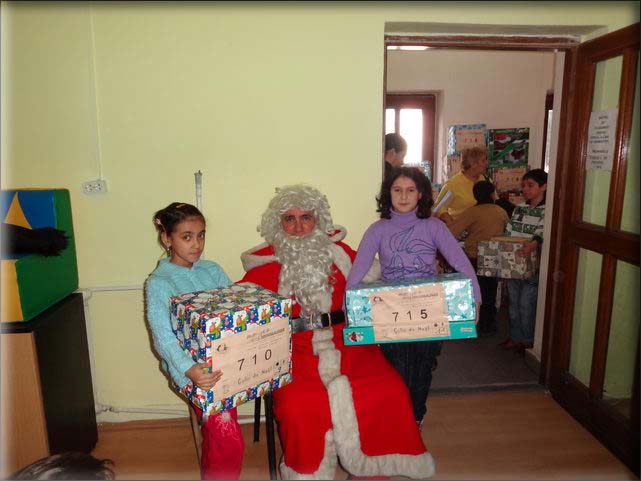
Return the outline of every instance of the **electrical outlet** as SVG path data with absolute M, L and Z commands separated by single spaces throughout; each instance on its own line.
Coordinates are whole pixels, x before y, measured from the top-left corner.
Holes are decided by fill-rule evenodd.
M 98 194 L 107 192 L 107 187 L 106 180 L 102 179 L 98 179 L 82 183 L 83 192 L 88 195 Z

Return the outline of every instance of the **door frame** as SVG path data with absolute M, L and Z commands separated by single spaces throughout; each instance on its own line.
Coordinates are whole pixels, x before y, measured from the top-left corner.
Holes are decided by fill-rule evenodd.
M 559 130 L 557 138 L 557 159 L 555 167 L 555 179 L 561 179 L 563 175 L 567 175 L 567 165 L 570 159 L 570 134 L 573 121 L 569 107 L 575 102 L 573 98 L 576 64 L 576 50 L 580 44 L 579 39 L 561 36 L 547 37 L 437 35 L 433 36 L 403 36 L 386 34 L 384 44 L 383 114 L 385 110 L 385 96 L 387 92 L 387 46 L 412 45 L 443 49 L 459 50 L 506 51 L 525 51 L 564 52 L 564 67 L 559 118 Z M 556 273 L 561 272 L 560 248 L 564 225 L 562 221 L 561 208 L 565 204 L 566 194 L 564 190 L 555 187 L 553 194 L 553 211 L 549 239 L 550 247 L 546 282 L 548 287 L 544 309 L 541 354 L 539 370 L 539 383 L 547 386 L 550 382 L 551 358 L 553 333 L 559 331 L 553 314 L 555 305 L 562 299 L 558 286 L 564 279 Z M 384 138 L 384 124 L 381 138 Z
M 614 149 L 617 154 L 614 158 L 605 225 L 601 227 L 581 221 L 585 180 L 583 176 L 573 176 L 577 180 L 568 191 L 568 197 L 560 217 L 565 221 L 563 244 L 558 246 L 557 256 L 563 259 L 558 271 L 564 274 L 555 288 L 561 301 L 553 305 L 550 314 L 553 318 L 563 319 L 573 317 L 576 291 L 574 279 L 577 271 L 579 247 L 604 254 L 600 284 L 613 287 L 603 295 L 599 292 L 589 386 L 582 384 L 568 373 L 569 350 L 565 349 L 570 343 L 573 325 L 569 322 L 560 324 L 552 340 L 549 386 L 554 398 L 618 456 L 635 474 L 639 474 L 638 350 L 631 403 L 632 407 L 630 419 L 607 407 L 602 400 L 601 395 L 605 374 L 617 259 L 639 265 L 639 235 L 620 231 L 621 214 L 624 195 L 628 146 L 633 114 L 633 103 L 625 101 L 634 98 L 636 82 L 631 81 L 636 77 L 639 39 L 639 22 L 587 42 L 580 47 L 575 58 L 574 79 L 576 103 L 571 105 L 574 118 L 568 124 L 574 133 L 564 177 L 569 179 L 573 172 L 584 172 L 585 142 L 591 109 L 587 104 L 580 104 L 585 99 L 592 98 L 593 79 L 591 62 L 622 55 L 627 59 L 621 72 L 620 100 Z M 636 47 L 637 53 L 630 53 Z
M 559 127 L 557 138 L 557 157 L 554 169 L 555 179 L 550 233 L 546 241 L 549 245 L 549 252 L 546 281 L 547 288 L 544 309 L 539 383 L 554 388 L 554 399 L 638 475 L 639 469 L 639 458 L 628 454 L 629 448 L 620 448 L 620 440 L 632 439 L 622 423 L 612 422 L 597 409 L 585 406 L 581 399 L 558 398 L 556 392 L 562 376 L 558 361 L 563 339 L 567 339 L 570 323 L 563 321 L 564 306 L 568 302 L 569 290 L 565 276 L 570 260 L 562 258 L 563 242 L 572 226 L 565 221 L 575 215 L 571 211 L 574 192 L 563 186 L 562 179 L 576 172 L 576 161 L 572 160 L 577 148 L 576 128 L 584 114 L 575 107 L 585 79 L 579 78 L 578 52 L 581 41 L 566 37 L 526 37 L 504 36 L 500 37 L 480 36 L 404 36 L 384 35 L 384 75 L 383 108 L 387 91 L 387 45 L 418 45 L 444 49 L 539 51 L 564 51 L 564 61 L 560 108 L 558 113 Z M 607 34 L 616 39 L 625 30 L 636 29 L 638 34 L 639 22 Z M 621 189 L 626 181 L 624 177 L 613 179 L 617 189 Z M 614 432 L 607 434 L 602 426 L 611 426 Z M 614 209 L 611 204 L 607 215 L 609 220 Z M 638 403 L 638 393 L 634 392 L 633 397 Z M 636 444 L 638 452 L 638 429 L 636 435 Z M 614 148 L 622 149 L 620 142 Z M 637 371 L 635 383 L 639 383 Z M 621 75 L 630 75 L 629 71 Z M 626 113 L 619 112 L 620 117 Z

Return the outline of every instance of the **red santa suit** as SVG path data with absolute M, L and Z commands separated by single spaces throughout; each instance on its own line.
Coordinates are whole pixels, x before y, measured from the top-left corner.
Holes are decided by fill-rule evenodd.
M 343 342 L 343 323 L 328 329 L 318 329 L 295 333 L 292 338 L 292 383 L 273 392 L 274 408 L 284 455 L 280 466 L 282 479 L 334 479 L 338 458 L 345 469 L 353 476 L 404 476 L 414 478 L 425 478 L 434 474 L 434 465 L 431 455 L 427 452 L 414 419 L 408 390 L 395 369 L 388 363 L 377 345 L 345 346 Z M 253 282 L 277 293 L 281 266 L 275 257 L 273 247 L 265 243 L 243 253 L 241 257 L 247 273 L 240 282 Z M 341 241 L 347 234 L 342 227 L 332 237 L 331 253 L 334 261 L 332 279 L 332 310 L 341 310 L 343 301 L 346 279 L 356 252 Z M 297 318 L 301 307 L 295 303 L 292 316 Z

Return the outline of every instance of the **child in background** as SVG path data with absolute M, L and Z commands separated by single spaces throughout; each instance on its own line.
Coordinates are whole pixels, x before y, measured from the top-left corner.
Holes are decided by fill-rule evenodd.
M 386 178 L 394 167 L 402 167 L 406 153 L 408 148 L 406 140 L 398 133 L 389 133 L 385 135 L 384 172 L 384 178 Z
M 511 217 L 515 207 L 517 206 L 509 200 L 509 192 L 504 192 L 495 200 L 495 204 L 502 208 L 506 211 L 508 218 Z
M 456 240 L 441 220 L 430 216 L 433 203 L 430 180 L 417 167 L 403 167 L 392 170 L 389 176 L 383 181 L 377 201 L 381 219 L 372 224 L 365 232 L 346 283 L 348 288 L 360 282 L 367 272 L 378 254 L 381 266 L 381 275 L 384 280 L 417 278 L 437 275 L 436 255 L 438 250 L 453 268 L 472 279 L 478 319 L 478 309 L 481 299 L 480 289 L 473 268 Z M 426 412 L 426 403 L 437 355 L 440 351 L 441 341 L 417 341 L 413 342 L 385 343 L 380 345 L 385 356 L 401 375 L 410 391 L 415 419 L 420 427 Z
M 478 204 L 465 210 L 454 220 L 447 223 L 448 227 L 452 233 L 457 238 L 467 229 L 468 235 L 465 240 L 464 250 L 476 272 L 477 269 L 477 247 L 479 241 L 486 241 L 493 237 L 503 235 L 509 219 L 504 209 L 495 204 L 497 194 L 493 183 L 483 180 L 474 184 L 473 193 Z M 482 301 L 479 318 L 479 334 L 491 334 L 497 331 L 496 318 L 496 298 L 498 279 L 493 277 L 478 276 L 478 281 L 481 289 Z
M 202 214 L 195 206 L 184 203 L 173 203 L 155 213 L 153 220 L 159 235 L 159 240 L 169 257 L 160 261 L 145 283 L 146 313 L 155 348 L 161 358 L 163 368 L 182 393 L 190 382 L 204 390 L 212 389 L 222 375 L 221 371 L 210 372 L 209 368 L 195 362 L 180 346 L 172 330 L 170 318 L 170 297 L 184 293 L 230 285 L 231 281 L 221 267 L 215 262 L 200 259 L 205 243 L 205 220 Z M 201 479 L 238 479 L 242 464 L 244 443 L 238 422 L 236 408 L 219 414 L 209 416 L 207 422 L 202 424 L 202 436 Z M 194 407 L 200 419 L 203 412 Z
M 516 251 L 517 255 L 527 256 L 535 250 L 540 251 L 543 240 L 543 230 L 547 181 L 547 173 L 542 169 L 532 169 L 523 176 L 521 184 L 523 196 L 527 202 L 516 206 L 508 224 L 504 235 L 527 238 L 524 247 Z M 511 349 L 520 354 L 524 354 L 526 348 L 531 348 L 533 344 L 536 316 L 538 289 L 538 272 L 529 279 L 507 279 L 507 286 L 509 307 L 510 337 L 499 345 L 506 349 Z

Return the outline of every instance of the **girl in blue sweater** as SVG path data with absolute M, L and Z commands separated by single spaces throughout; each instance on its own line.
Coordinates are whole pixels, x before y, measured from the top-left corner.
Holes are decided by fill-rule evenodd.
M 211 389 L 221 377 L 221 370 L 212 372 L 201 364 L 194 362 L 190 355 L 181 348 L 172 330 L 170 319 L 170 297 L 184 293 L 226 286 L 232 283 L 218 263 L 200 259 L 205 243 L 205 220 L 201 212 L 193 205 L 175 202 L 155 213 L 153 220 L 159 235 L 159 240 L 167 254 L 167 258 L 162 259 L 145 283 L 146 315 L 156 351 L 160 356 L 163 369 L 169 376 L 179 391 L 184 392 L 184 388 L 191 383 L 205 390 Z M 244 447 L 242 435 L 237 419 L 236 408 L 210 417 L 202 425 L 202 436 L 201 479 L 238 479 L 241 470 Z M 202 412 L 194 406 L 198 416 L 202 419 Z

